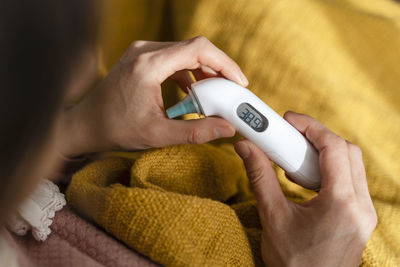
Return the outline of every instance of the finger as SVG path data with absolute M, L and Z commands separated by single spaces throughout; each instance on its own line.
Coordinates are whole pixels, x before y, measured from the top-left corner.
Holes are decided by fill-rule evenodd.
M 178 43 L 176 42 L 157 42 L 151 41 L 137 40 L 133 42 L 132 42 L 130 46 L 130 48 L 137 52 L 138 53 L 144 53 L 158 50 L 162 48 L 167 47 Z
M 177 71 L 184 69 L 196 69 L 204 65 L 210 67 L 213 71 L 222 73 L 221 74 L 225 77 L 243 86 L 247 86 L 248 82 L 246 78 L 236 63 L 223 52 L 204 37 L 200 36 L 168 47 L 160 50 L 154 55 L 154 64 L 156 64 L 158 69 L 157 75 L 158 81 L 160 84 L 167 78 Z
M 124 54 L 120 59 L 121 62 L 130 62 L 142 54 L 142 55 L 147 53 L 156 51 L 169 46 L 175 45 L 178 42 L 156 42 L 140 40 L 135 40 L 137 41 L 132 42 L 127 50 Z
M 225 120 L 220 118 L 209 117 L 204 119 L 184 120 L 175 120 L 163 119 L 160 123 L 160 129 L 170 129 L 167 131 L 159 132 L 163 134 L 162 140 L 165 140 L 163 146 L 175 144 L 201 144 L 213 140 L 220 138 L 227 137 L 232 137 L 235 133 L 235 129 L 232 124 Z
M 191 84 L 195 82 L 190 73 L 189 70 L 182 70 L 175 73 L 171 76 L 170 75 L 170 79 L 178 83 L 179 86 L 183 91 L 188 92 L 187 89 L 190 88 L 191 88 Z
M 275 207 L 282 207 L 282 203 L 286 203 L 286 199 L 281 189 L 275 172 L 266 154 L 255 145 L 247 140 L 242 140 L 235 144 L 235 150 L 242 157 L 246 169 L 249 180 L 261 210 L 270 210 Z
M 202 65 L 200 68 L 193 70 L 192 71 L 193 74 L 197 81 L 202 80 L 207 78 L 218 77 L 222 77 L 222 75 L 221 74 L 216 72 L 207 66 Z
M 197 81 L 202 80 L 207 78 L 211 78 L 213 76 L 209 77 L 200 69 L 196 69 L 192 71 L 193 74 L 196 80 Z
M 305 136 L 312 143 L 319 153 L 319 161 L 322 179 L 321 184 L 321 192 L 326 188 L 334 188 L 337 193 L 345 193 L 354 192 L 351 176 L 351 172 L 346 141 L 341 138 L 316 120 L 309 116 L 292 112 L 287 112 L 284 116 L 285 119 Z
M 190 70 L 182 70 L 175 73 L 171 76 L 169 78 L 174 81 L 178 83 L 179 87 L 184 91 L 187 92 L 187 89 L 190 88 L 193 83 L 200 80 L 208 78 L 220 76 L 220 75 L 207 66 L 202 65 L 200 68 L 191 71 L 196 80 L 194 80 L 190 72 Z
M 369 199 L 369 193 L 368 186 L 366 178 L 366 174 L 364 164 L 362 158 L 362 152 L 360 148 L 354 144 L 350 143 L 351 142 L 346 141 L 348 146 L 348 153 L 351 167 L 351 171 L 353 182 L 353 186 L 355 191 L 357 195 L 367 196 Z

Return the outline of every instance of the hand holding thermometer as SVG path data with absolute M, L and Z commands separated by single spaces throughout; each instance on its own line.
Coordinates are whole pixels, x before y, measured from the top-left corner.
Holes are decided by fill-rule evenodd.
M 181 101 L 166 111 L 169 118 L 174 118 L 185 114 L 197 112 L 200 115 L 210 116 L 214 115 L 222 117 L 232 123 L 240 134 L 250 140 L 262 149 L 268 156 L 273 161 L 286 171 L 292 180 L 303 187 L 314 190 L 319 189 L 321 179 L 319 165 L 318 153 L 303 135 L 249 90 L 237 84 L 232 81 L 221 78 L 209 78 L 197 82 L 191 85 L 188 95 Z

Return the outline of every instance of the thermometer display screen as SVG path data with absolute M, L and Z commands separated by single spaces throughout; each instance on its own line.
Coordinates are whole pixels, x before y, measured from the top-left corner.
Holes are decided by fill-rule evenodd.
M 254 108 L 254 107 L 247 103 L 241 103 L 238 107 L 236 111 L 238 117 L 255 131 L 260 132 L 264 131 L 268 126 L 268 121 L 265 116 L 264 116 Z

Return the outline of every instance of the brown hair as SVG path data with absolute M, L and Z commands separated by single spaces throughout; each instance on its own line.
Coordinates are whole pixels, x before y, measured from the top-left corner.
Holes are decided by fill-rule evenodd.
M 18 187 L 23 184 L 24 177 L 12 177 L 20 165 L 24 154 L 28 148 L 34 144 L 39 144 L 48 131 L 56 111 L 61 102 L 71 66 L 83 47 L 95 40 L 95 23 L 94 0 L 40 0 L 36 1 L 26 0 L 0 0 L 0 7 L 0 213 L 0 224 L 4 218 L 4 210 L 10 197 L 17 193 Z

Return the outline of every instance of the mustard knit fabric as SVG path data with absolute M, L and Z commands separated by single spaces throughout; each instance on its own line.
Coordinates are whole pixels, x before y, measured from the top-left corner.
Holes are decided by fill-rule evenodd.
M 239 63 L 250 82 L 249 88 L 281 115 L 288 110 L 309 114 L 349 141 L 362 147 L 369 188 L 378 216 L 378 225 L 365 249 L 361 266 L 400 266 L 400 43 L 400 3 L 387 0 L 207 0 L 191 1 L 179 0 L 163 1 L 115 0 L 105 8 L 99 45 L 103 48 L 103 67 L 108 70 L 134 39 L 163 40 L 167 38 L 181 40 L 203 34 Z M 235 155 L 231 143 L 236 138 L 212 144 L 177 146 L 139 153 L 117 153 L 89 165 L 74 176 L 67 193 L 67 198 L 72 206 L 128 245 L 154 260 L 168 266 L 249 266 L 262 264 L 259 250 L 260 226 L 241 160 Z M 276 168 L 281 185 L 286 195 L 294 201 L 304 201 L 314 194 L 289 182 L 281 169 Z M 164 91 L 166 103 L 172 103 L 178 100 L 177 92 L 168 85 Z
M 218 147 L 208 144 L 196 146 L 192 145 L 175 146 L 145 152 L 135 160 L 128 158 L 108 156 L 87 166 L 75 175 L 67 191 L 68 203 L 100 225 L 113 235 L 141 253 L 166 266 L 252 266 L 254 261 L 250 241 L 257 253 L 256 262 L 261 263 L 259 256 L 260 226 L 255 206 L 251 196 L 244 169 L 238 156 L 234 154 L 232 146 L 224 145 Z

